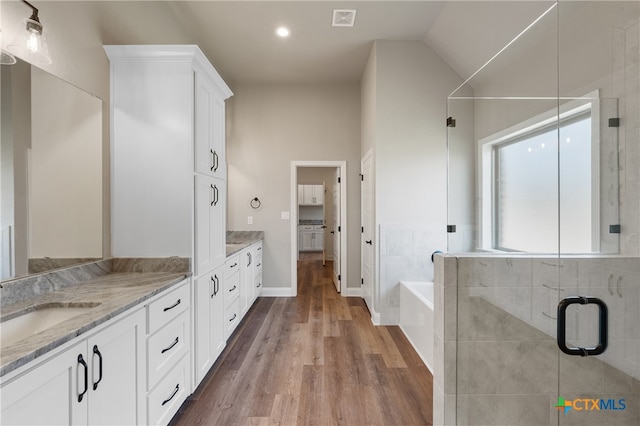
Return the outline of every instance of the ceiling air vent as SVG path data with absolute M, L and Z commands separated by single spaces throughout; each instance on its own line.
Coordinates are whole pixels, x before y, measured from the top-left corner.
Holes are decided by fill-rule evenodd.
M 356 10 L 340 9 L 334 9 L 333 12 L 332 27 L 353 27 L 355 22 Z

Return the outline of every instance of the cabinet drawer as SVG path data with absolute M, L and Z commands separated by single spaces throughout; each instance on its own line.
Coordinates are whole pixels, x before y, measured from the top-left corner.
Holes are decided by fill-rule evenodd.
M 312 231 L 314 228 L 314 226 L 310 225 L 301 225 L 303 226 L 299 226 L 299 230 L 306 231 Z
M 179 317 L 175 318 L 153 335 L 149 337 L 147 341 L 148 371 L 148 389 L 152 389 L 156 384 L 178 361 L 185 353 L 189 352 L 189 320 L 187 311 L 182 313 Z
M 322 231 L 324 229 L 323 225 L 314 225 L 313 228 L 314 231 Z
M 260 274 L 262 271 L 262 252 L 257 252 L 256 256 L 254 260 L 254 268 L 255 274 Z
M 148 410 L 148 420 L 149 424 L 160 424 L 164 425 L 168 424 L 183 402 L 189 394 L 188 388 L 189 380 L 189 357 L 187 353 L 163 380 L 149 393 L 147 402 Z
M 240 288 L 239 280 L 240 274 L 234 274 L 225 280 L 224 287 L 225 285 L 224 298 L 225 304 L 225 308 L 229 307 L 234 300 L 238 298 L 239 294 L 239 286 Z
M 237 298 L 231 302 L 230 306 L 226 308 L 225 313 L 224 323 L 225 329 L 225 340 L 229 337 L 235 329 L 240 320 L 239 309 L 240 305 L 239 302 L 239 298 Z
M 262 289 L 262 275 L 261 273 L 257 275 L 256 275 L 254 283 L 254 299 L 260 296 Z
M 239 255 L 235 255 L 228 258 L 227 259 L 225 263 L 225 277 L 228 277 L 235 273 L 239 272 L 240 267 L 239 266 L 240 264 L 239 259 Z
M 148 323 L 147 324 L 147 333 L 151 334 L 189 308 L 190 293 L 188 283 L 188 279 L 182 284 L 180 284 L 178 288 L 170 292 L 147 306 Z

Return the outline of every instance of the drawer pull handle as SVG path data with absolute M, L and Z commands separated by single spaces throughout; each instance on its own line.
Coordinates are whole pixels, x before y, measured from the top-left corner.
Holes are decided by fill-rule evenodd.
M 258 247 L 257 249 L 258 251 L 262 250 L 262 247 Z
M 99 357 L 99 378 L 97 382 L 93 383 L 93 391 L 97 390 L 98 386 L 98 385 L 101 381 L 103 376 L 103 358 L 96 344 L 93 348 L 93 353 Z
M 261 265 L 261 263 L 259 263 L 255 266 L 258 267 L 262 266 Z
M 167 307 L 163 309 L 163 312 L 165 312 L 172 309 L 176 307 L 181 303 L 181 299 L 178 299 L 176 303 L 171 306 Z
M 175 345 L 177 345 L 179 341 L 179 337 L 176 337 L 174 342 L 169 346 L 161 351 L 162 355 L 163 354 L 168 351 L 172 349 Z
M 87 364 L 84 360 L 82 354 L 78 354 L 77 362 L 83 366 L 85 371 L 84 372 L 84 391 L 78 395 L 78 402 L 82 402 L 84 395 L 87 393 L 88 389 L 88 368 Z
M 237 316 L 238 315 L 234 313 L 233 317 L 228 321 L 231 322 L 235 320 Z
M 237 287 L 235 284 L 230 290 L 229 288 L 229 292 L 233 292 Z
M 261 286 L 261 282 L 257 282 L 259 283 L 255 286 L 257 287 L 260 287 Z
M 177 384 L 173 392 L 169 398 L 162 402 L 162 406 L 163 406 L 174 398 L 177 393 L 178 393 L 179 389 L 179 384 Z
M 238 264 L 236 261 L 234 264 L 230 266 L 230 268 L 234 268 L 234 267 L 238 266 Z

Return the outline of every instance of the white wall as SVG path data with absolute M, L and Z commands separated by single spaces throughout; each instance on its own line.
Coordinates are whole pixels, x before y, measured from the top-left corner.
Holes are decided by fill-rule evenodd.
M 347 161 L 347 211 L 348 247 L 347 254 L 349 287 L 360 287 L 359 276 L 360 251 L 359 246 L 359 220 L 360 213 L 359 192 L 360 130 L 360 89 L 358 84 L 238 84 L 233 88 L 234 94 L 227 105 L 228 213 L 227 226 L 229 230 L 261 230 L 265 232 L 263 285 L 267 288 L 291 287 L 291 229 L 289 220 L 281 220 L 281 212 L 290 210 L 290 161 Z M 249 201 L 257 196 L 263 204 L 257 211 L 250 208 Z M 253 225 L 247 225 L 247 216 L 253 216 Z
M 445 125 L 447 96 L 463 81 L 434 51 L 421 41 L 390 41 L 378 40 L 375 44 L 361 83 L 363 88 L 363 140 L 362 153 L 372 146 L 375 150 L 375 217 L 377 232 L 378 267 L 376 271 L 374 307 L 380 311 L 382 323 L 391 324 L 398 323 L 398 291 L 397 284 L 399 280 L 432 280 L 433 272 L 430 256 L 434 250 L 446 250 L 447 198 L 446 166 L 447 160 L 446 129 Z

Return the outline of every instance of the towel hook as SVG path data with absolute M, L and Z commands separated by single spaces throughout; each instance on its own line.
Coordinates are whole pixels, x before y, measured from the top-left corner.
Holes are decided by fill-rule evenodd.
M 256 209 L 260 208 L 261 204 L 261 202 L 258 198 L 257 196 L 250 201 L 250 206 L 254 209 Z

